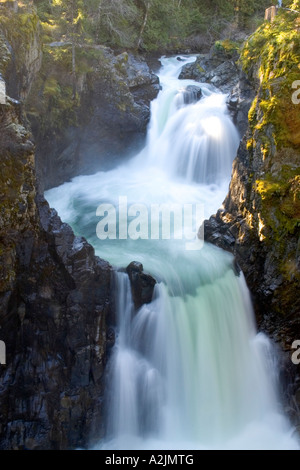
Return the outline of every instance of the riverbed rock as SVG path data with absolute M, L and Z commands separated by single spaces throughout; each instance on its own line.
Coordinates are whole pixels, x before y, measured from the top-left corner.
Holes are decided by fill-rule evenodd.
M 126 269 L 130 280 L 131 286 L 132 295 L 135 307 L 137 309 L 141 307 L 144 304 L 150 303 L 152 301 L 153 293 L 156 281 L 151 275 L 144 273 L 142 264 L 138 262 L 131 262 Z
M 202 92 L 201 88 L 193 85 L 188 85 L 185 89 L 183 93 L 184 95 L 184 103 L 186 104 L 190 104 L 195 103 L 198 101 L 202 98 Z
M 214 45 L 209 54 L 200 54 L 194 63 L 185 65 L 179 77 L 181 79 L 192 79 L 201 83 L 208 83 L 214 86 L 222 92 L 228 95 L 227 101 L 228 109 L 237 128 L 242 137 L 246 131 L 248 126 L 248 113 L 253 100 L 255 96 L 254 86 L 250 81 L 237 63 L 238 55 L 235 50 L 229 53 L 223 50 L 218 50 Z
M 218 51 L 214 46 L 208 54 L 200 54 L 194 63 L 185 65 L 182 70 L 181 74 L 179 76 L 180 79 L 192 79 L 201 82 L 210 83 L 225 93 L 229 93 L 236 84 L 238 77 L 238 68 L 235 61 L 238 59 L 238 54 L 234 51 L 229 54 L 224 51 Z

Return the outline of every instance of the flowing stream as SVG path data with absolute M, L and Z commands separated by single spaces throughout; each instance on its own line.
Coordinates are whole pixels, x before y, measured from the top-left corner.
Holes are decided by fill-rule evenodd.
M 225 96 L 209 85 L 178 79 L 183 64 L 194 61 L 195 57 L 161 58 L 162 66 L 159 75 L 162 89 L 151 107 L 151 120 L 144 150 L 128 162 L 111 171 L 74 178 L 72 182 L 47 191 L 46 196 L 51 206 L 56 208 L 63 221 L 70 223 L 76 233 L 85 236 L 95 248 L 97 255 L 108 260 L 116 267 L 125 267 L 133 260 L 141 262 L 146 270 L 157 279 L 152 302 L 135 313 L 128 275 L 116 269 L 116 341 L 107 369 L 106 403 L 107 421 L 107 434 L 97 447 L 103 449 L 299 449 L 288 420 L 283 415 L 277 393 L 276 355 L 267 337 L 256 332 L 250 297 L 243 275 L 236 272 L 232 256 L 213 246 L 197 240 L 197 226 L 220 207 L 228 189 L 232 164 L 239 142 L 239 137 L 227 111 Z M 158 212 L 162 207 L 174 209 L 173 218 Z

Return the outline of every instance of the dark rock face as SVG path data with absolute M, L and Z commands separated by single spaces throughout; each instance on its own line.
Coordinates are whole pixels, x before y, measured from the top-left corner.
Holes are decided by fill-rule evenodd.
M 110 290 L 111 268 L 107 263 L 94 256 L 94 250 L 83 238 L 75 237 L 70 227 L 62 223 L 54 210 L 50 210 L 46 201 L 40 196 L 36 196 L 35 183 L 33 147 L 30 136 L 20 122 L 21 118 L 19 106 L 8 99 L 7 105 L 0 105 L 0 150 L 2 166 L 0 181 L 1 185 L 0 274 L 0 339 L 6 343 L 6 366 L 0 364 L 0 449 L 61 449 L 86 445 L 91 438 L 101 436 L 103 383 L 102 377 L 106 354 L 106 316 L 110 307 Z
M 98 47 L 97 52 L 101 54 L 101 59 L 92 61 L 89 72 L 78 76 L 78 86 L 80 103 L 77 113 L 78 126 L 68 125 L 58 132 L 50 127 L 45 135 L 40 133 L 40 121 L 33 116 L 31 120 L 32 128 L 37 144 L 37 170 L 42 190 L 46 189 L 63 183 L 76 175 L 93 173 L 97 171 L 110 169 L 116 165 L 124 155 L 130 156 L 135 154 L 143 145 L 150 116 L 150 102 L 157 96 L 159 89 L 159 78 L 151 72 L 145 61 L 130 54 L 125 53 L 115 56 L 110 49 Z M 28 103 L 29 107 L 32 100 L 37 98 L 31 95 Z
M 228 109 L 237 128 L 241 136 L 244 136 L 248 128 L 248 113 L 252 103 L 255 97 L 255 89 L 244 73 L 240 70 L 239 70 L 237 83 L 235 84 L 228 97 L 227 102 Z
M 156 281 L 152 276 L 143 272 L 143 265 L 138 262 L 132 262 L 126 269 L 130 280 L 133 300 L 136 309 L 140 308 L 144 304 L 150 303 L 152 301 L 153 293 Z

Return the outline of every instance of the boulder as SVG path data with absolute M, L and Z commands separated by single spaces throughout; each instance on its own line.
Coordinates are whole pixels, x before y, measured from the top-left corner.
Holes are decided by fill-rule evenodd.
M 202 92 L 201 88 L 193 85 L 188 85 L 183 92 L 184 96 L 184 103 L 186 104 L 190 104 L 195 103 L 201 99 L 202 97 Z
M 150 303 L 152 301 L 153 293 L 156 281 L 152 276 L 143 272 L 143 266 L 141 263 L 133 261 L 135 262 L 130 263 L 126 269 L 130 280 L 133 300 L 136 309 L 140 308 L 144 304 Z

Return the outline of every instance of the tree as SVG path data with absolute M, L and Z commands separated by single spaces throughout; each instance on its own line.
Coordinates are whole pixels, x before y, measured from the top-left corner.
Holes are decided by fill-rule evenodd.
M 77 98 L 76 97 L 76 48 L 79 44 L 82 37 L 83 28 L 82 27 L 84 15 L 84 10 L 83 12 L 84 5 L 82 0 L 67 0 L 69 1 L 64 3 L 64 17 L 66 22 L 67 38 L 71 41 L 72 53 L 72 73 L 73 95 L 73 99 Z
M 55 24 L 58 25 L 60 33 L 60 40 L 71 43 L 72 57 L 72 64 L 71 68 L 73 92 L 73 99 L 76 99 L 76 47 L 80 44 L 83 39 L 83 22 L 85 14 L 84 9 L 84 0 L 48 0 L 52 18 L 53 18 Z
M 137 48 L 139 51 L 142 41 L 143 34 L 147 23 L 149 11 L 150 10 L 151 2 L 150 0 L 145 0 L 141 3 L 143 3 L 144 9 L 144 16 L 142 26 L 139 35 L 137 44 Z
M 102 41 L 113 45 L 119 45 L 125 47 L 133 47 L 136 42 L 140 13 L 139 9 L 134 0 L 100 0 L 98 6 L 98 14 L 97 12 L 99 36 Z

